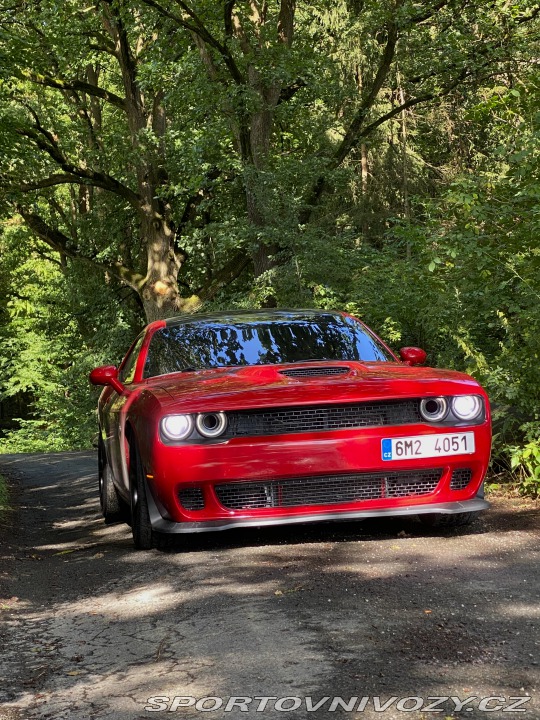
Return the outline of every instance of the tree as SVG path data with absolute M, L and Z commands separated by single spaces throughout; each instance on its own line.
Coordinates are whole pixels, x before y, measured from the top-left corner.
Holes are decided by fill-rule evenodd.
M 100 2 L 91 18 L 79 2 L 70 2 L 60 9 L 56 3 L 39 3 L 29 7 L 22 3 L 6 11 L 8 19 L 2 22 L 8 33 L 3 55 L 4 65 L 9 63 L 2 87 L 5 99 L 4 130 L 11 143 L 5 147 L 2 164 L 5 198 L 36 236 L 65 258 L 85 259 L 123 281 L 139 295 L 149 320 L 186 309 L 192 301 L 179 296 L 177 278 L 186 256 L 180 245 L 182 227 L 175 227 L 167 191 L 168 180 L 165 135 L 167 131 L 164 82 L 144 81 L 145 55 L 149 43 L 154 43 L 153 52 L 160 54 L 159 41 L 140 13 L 131 14 L 117 3 Z M 236 255 L 197 290 L 197 303 L 212 296 L 222 283 L 235 277 L 246 263 Z M 203 189 L 187 198 L 183 224 L 198 207 Z M 65 53 L 66 34 L 74 55 Z
M 349 186 L 360 183 L 356 169 L 362 153 L 365 173 L 366 143 L 375 141 L 380 128 L 412 107 L 439 100 L 502 70 L 523 40 L 524 29 L 540 10 L 524 2 L 498 11 L 478 1 L 319 2 L 297 8 L 294 0 L 238 2 L 159 0 L 101 0 L 89 7 L 76 0 L 61 4 L 44 0 L 34 4 L 16 2 L 3 11 L 2 93 L 5 108 L 1 122 L 6 143 L 0 161 L 4 203 L 40 238 L 63 257 L 84 259 L 124 282 L 139 295 L 148 320 L 198 308 L 251 265 L 256 278 L 271 285 L 273 268 L 288 263 L 300 246 L 310 253 L 310 233 L 321 227 L 321 219 L 352 202 Z M 259 300 L 274 304 L 276 290 L 263 290 Z
M 95 432 L 96 424 L 95 411 L 97 394 L 90 389 L 87 375 L 95 366 L 121 358 L 138 330 L 140 323 L 140 314 L 129 289 L 112 278 L 104 284 L 99 270 L 78 260 L 72 261 L 69 275 L 46 243 L 34 238 L 20 217 L 0 225 L 0 401 L 16 413 L 7 425 L 15 428 L 6 439 L 0 431 L 2 452 L 63 450 L 89 447 Z

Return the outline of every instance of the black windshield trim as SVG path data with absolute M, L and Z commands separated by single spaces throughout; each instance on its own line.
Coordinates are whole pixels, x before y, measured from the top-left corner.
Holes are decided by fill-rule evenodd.
M 344 313 L 337 311 L 331 311 L 312 309 L 289 310 L 285 309 L 276 310 L 262 309 L 254 309 L 252 310 L 237 310 L 172 317 L 165 320 L 166 327 L 174 327 L 186 324 L 191 324 L 213 322 L 226 324 L 271 322 L 273 320 L 311 320 L 315 318 L 346 317 Z

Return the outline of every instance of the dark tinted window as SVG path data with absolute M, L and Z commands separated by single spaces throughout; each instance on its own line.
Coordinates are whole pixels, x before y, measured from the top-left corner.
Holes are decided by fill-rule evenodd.
M 394 360 L 381 345 L 358 323 L 351 319 L 332 315 L 323 315 L 301 318 L 268 320 L 249 322 L 220 323 L 213 321 L 201 321 L 163 328 L 155 333 L 150 344 L 145 370 L 145 378 L 184 370 L 195 370 L 221 367 L 289 363 L 314 360 L 339 360 L 385 361 Z

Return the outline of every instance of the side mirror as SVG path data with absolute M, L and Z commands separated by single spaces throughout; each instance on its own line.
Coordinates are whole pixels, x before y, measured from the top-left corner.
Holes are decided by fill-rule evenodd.
M 426 353 L 423 349 L 416 347 L 404 347 L 399 350 L 399 354 L 403 362 L 411 366 L 420 365 L 424 364 L 426 360 Z
M 91 371 L 89 378 L 92 384 L 100 386 L 111 386 L 118 394 L 122 394 L 124 391 L 124 387 L 118 378 L 118 369 L 114 366 L 101 366 Z

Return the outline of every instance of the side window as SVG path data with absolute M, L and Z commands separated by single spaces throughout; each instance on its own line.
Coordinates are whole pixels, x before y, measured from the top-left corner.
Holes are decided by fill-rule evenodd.
M 163 343 L 163 331 L 157 331 L 152 338 L 148 350 L 143 376 L 145 379 L 151 377 L 161 375 L 160 368 L 159 358 L 161 354 Z
M 145 335 L 144 334 L 139 337 L 131 351 L 128 355 L 119 374 L 119 381 L 125 384 L 129 384 L 133 382 L 137 361 L 141 347 L 143 343 Z

